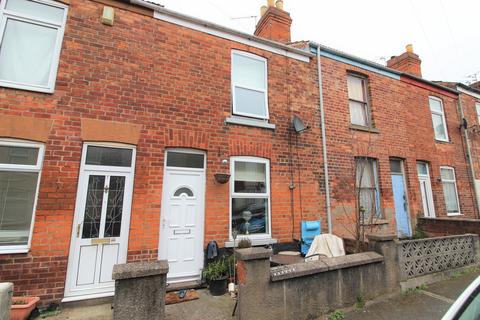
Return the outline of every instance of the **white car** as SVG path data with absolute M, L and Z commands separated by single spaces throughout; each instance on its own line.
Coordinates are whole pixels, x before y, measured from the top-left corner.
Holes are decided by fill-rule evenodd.
M 443 317 L 442 320 L 480 320 L 480 276 L 474 281 L 473 281 L 454 303 Z

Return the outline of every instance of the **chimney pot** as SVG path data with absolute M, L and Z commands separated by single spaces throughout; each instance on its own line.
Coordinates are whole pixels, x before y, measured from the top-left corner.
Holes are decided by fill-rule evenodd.
M 284 8 L 284 4 L 283 0 L 277 0 L 275 3 L 276 8 L 280 9 L 281 10 L 285 9 Z
M 410 53 L 413 53 L 413 46 L 412 44 L 408 44 L 407 46 L 406 44 L 406 51 Z
M 275 5 L 275 0 L 268 0 L 268 7 L 274 7 Z
M 260 9 L 260 15 L 261 17 L 265 14 L 268 9 L 268 7 L 264 5 L 264 7 L 263 5 Z

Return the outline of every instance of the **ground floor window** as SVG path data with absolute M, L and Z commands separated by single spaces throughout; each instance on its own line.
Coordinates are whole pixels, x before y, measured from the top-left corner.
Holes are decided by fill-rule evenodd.
M 230 194 L 231 202 L 231 233 L 241 236 L 258 237 L 270 237 L 271 233 L 270 218 L 270 191 L 269 162 L 267 159 L 251 157 L 231 157 L 231 164 Z
M 448 167 L 441 167 L 441 177 L 444 194 L 445 202 L 447 211 L 447 215 L 456 215 L 460 214 L 460 210 L 459 205 L 457 188 L 454 168 Z
M 0 140 L 0 253 L 23 252 L 28 251 L 33 226 L 34 214 L 44 150 L 44 146 L 40 144 L 10 140 Z
M 375 217 L 381 217 L 380 204 L 380 198 L 377 167 L 377 162 L 375 159 L 364 157 L 359 157 L 355 159 L 356 166 L 355 170 L 356 184 L 356 193 L 360 210 L 363 214 L 365 220 Z

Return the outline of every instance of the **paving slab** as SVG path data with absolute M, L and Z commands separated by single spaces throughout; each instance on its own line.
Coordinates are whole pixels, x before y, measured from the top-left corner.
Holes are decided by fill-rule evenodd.
M 345 320 L 358 320 L 362 319 L 381 320 L 403 320 L 407 319 L 412 320 L 425 320 L 440 319 L 450 306 L 450 304 L 420 293 L 413 293 L 408 295 L 387 300 L 367 307 L 366 310 L 360 311 L 354 311 L 346 314 Z
M 345 320 L 405 320 L 422 320 L 441 319 L 451 305 L 473 280 L 480 276 L 480 272 L 460 274 L 451 278 L 428 286 L 424 291 L 418 290 L 405 294 L 398 295 L 389 299 L 374 302 L 365 308 L 365 310 L 347 312 L 345 315 Z
M 448 280 L 429 285 L 427 291 L 446 297 L 455 301 L 458 297 L 465 289 L 471 283 L 480 275 L 480 273 L 468 273 L 458 276 L 456 276 Z
M 218 296 L 213 296 L 206 290 L 196 290 L 199 294 L 199 299 L 177 304 L 167 305 L 165 309 L 166 316 L 166 320 L 186 319 L 197 320 L 229 320 L 233 319 L 231 315 L 236 301 L 228 295 Z

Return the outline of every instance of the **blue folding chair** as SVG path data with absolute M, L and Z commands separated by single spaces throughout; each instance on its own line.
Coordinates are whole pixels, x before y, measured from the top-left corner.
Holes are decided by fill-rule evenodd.
M 320 220 L 316 221 L 301 221 L 301 254 L 306 255 L 315 237 L 316 236 L 321 234 L 321 221 Z

